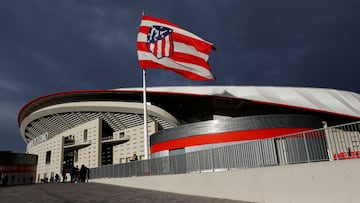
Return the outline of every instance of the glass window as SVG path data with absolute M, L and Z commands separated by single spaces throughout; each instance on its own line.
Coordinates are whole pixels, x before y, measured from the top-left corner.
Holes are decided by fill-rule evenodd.
M 88 131 L 86 128 L 84 131 L 83 138 L 84 136 L 84 140 L 86 143 L 87 139 Z
M 125 137 L 125 133 L 124 132 L 120 132 L 119 135 L 119 137 L 120 139 Z
M 74 151 L 74 162 L 77 162 L 78 160 L 78 151 Z
M 46 154 L 46 158 L 45 162 L 46 164 L 50 164 L 51 160 L 51 151 L 47 151 Z

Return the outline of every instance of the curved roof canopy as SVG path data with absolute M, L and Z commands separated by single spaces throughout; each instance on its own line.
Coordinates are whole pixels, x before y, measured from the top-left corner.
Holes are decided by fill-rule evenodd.
M 183 123 L 189 123 L 198 121 L 211 120 L 213 115 L 223 115 L 231 117 L 236 117 L 252 115 L 284 113 L 311 114 L 316 114 L 325 119 L 336 120 L 336 118 L 346 118 L 356 120 L 360 120 L 360 95 L 353 92 L 331 89 L 313 88 L 278 87 L 266 86 L 169 86 L 165 87 L 151 87 L 147 88 L 147 100 L 157 109 L 153 112 L 162 112 L 162 118 L 166 118 L 168 127 Z M 31 123 L 33 119 L 40 119 L 39 114 L 43 119 L 52 114 L 55 115 L 62 112 L 54 113 L 53 107 L 57 106 L 66 109 L 71 110 L 72 114 L 79 114 L 75 110 L 84 108 L 84 112 L 89 110 L 85 102 L 115 102 L 138 103 L 142 103 L 142 88 L 120 88 L 109 90 L 81 90 L 55 93 L 40 97 L 31 101 L 20 110 L 18 117 L 19 127 L 25 120 L 26 126 L 21 126 L 21 133 L 24 139 L 28 141 L 34 136 L 28 137 L 24 136 L 27 125 Z M 99 105 L 97 112 L 110 112 L 113 111 Z M 135 112 L 127 109 L 127 113 L 133 113 L 137 115 L 142 115 L 138 108 L 134 108 Z M 79 115 L 79 120 L 84 115 Z M 100 116 L 106 117 L 101 113 Z M 38 131 L 45 131 L 46 129 Z M 31 134 L 38 134 L 34 132 Z

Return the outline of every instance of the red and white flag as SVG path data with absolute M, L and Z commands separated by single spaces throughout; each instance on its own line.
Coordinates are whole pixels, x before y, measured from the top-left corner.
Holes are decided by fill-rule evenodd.
M 213 80 L 214 78 L 210 71 L 210 67 L 207 61 L 212 48 L 213 48 L 213 44 L 202 39 L 194 34 L 187 31 L 174 24 L 162 19 L 146 16 L 142 16 L 139 32 L 137 38 L 137 45 L 138 57 L 141 69 L 148 68 L 161 68 L 173 71 L 191 80 Z

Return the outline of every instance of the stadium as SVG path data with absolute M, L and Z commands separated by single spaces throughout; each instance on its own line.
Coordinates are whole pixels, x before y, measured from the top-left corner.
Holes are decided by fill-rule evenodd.
M 266 139 L 319 128 L 325 125 L 336 125 L 360 121 L 360 95 L 353 92 L 322 88 L 279 87 L 265 86 L 169 86 L 167 87 L 147 87 L 147 123 L 150 157 L 155 158 L 185 153 L 243 142 Z M 89 169 L 111 164 L 128 163 L 134 153 L 138 155 L 139 159 L 144 159 L 144 126 L 142 88 L 121 88 L 108 90 L 83 90 L 62 92 L 46 95 L 32 100 L 21 109 L 18 115 L 18 122 L 21 135 L 27 146 L 27 153 L 38 155 L 36 182 L 68 171 L 73 166 L 86 165 Z M 323 156 L 317 151 L 309 155 L 315 157 Z M 316 139 L 325 140 L 324 136 Z

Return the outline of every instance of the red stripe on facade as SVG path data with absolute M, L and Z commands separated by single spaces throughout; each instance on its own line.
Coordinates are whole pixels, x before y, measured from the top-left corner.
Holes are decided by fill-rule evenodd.
M 14 173 L 31 172 L 36 172 L 36 165 L 30 164 L 0 164 L 0 173 Z
M 202 135 L 194 136 L 172 140 L 167 141 L 151 145 L 151 153 L 159 152 L 165 150 L 169 150 L 182 148 L 186 147 L 193 146 L 208 144 L 217 144 L 227 142 L 242 141 L 263 139 L 276 137 L 279 136 L 284 135 L 311 130 L 311 128 L 277 128 L 273 129 L 269 129 L 249 130 L 229 132 L 212 134 L 206 134 Z

